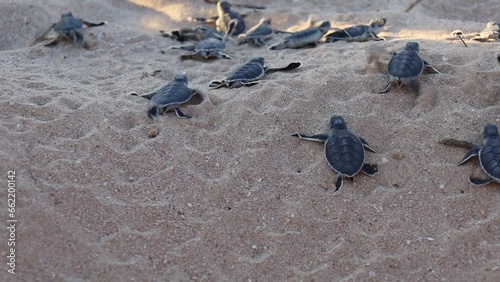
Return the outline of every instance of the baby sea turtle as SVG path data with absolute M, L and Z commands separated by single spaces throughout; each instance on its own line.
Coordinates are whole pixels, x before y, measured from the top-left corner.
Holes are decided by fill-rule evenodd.
M 190 40 L 193 41 L 201 41 L 209 37 L 217 38 L 218 39 L 223 40 L 223 35 L 211 28 L 207 26 L 199 26 L 201 27 L 189 28 L 184 28 L 173 30 L 169 33 L 162 30 L 159 31 L 162 36 L 165 37 L 182 42 Z
M 169 83 L 156 92 L 144 95 L 139 95 L 133 92 L 132 95 L 143 97 L 151 101 L 148 110 L 148 115 L 150 119 L 153 119 L 161 113 L 163 113 L 170 109 L 173 109 L 179 118 L 191 118 L 191 116 L 186 115 L 180 110 L 179 106 L 184 103 L 188 102 L 197 91 L 192 89 L 188 88 L 188 78 L 185 72 L 176 76 L 173 81 Z
M 299 48 L 307 46 L 316 46 L 318 41 L 320 40 L 327 31 L 331 29 L 330 21 L 323 21 L 316 27 L 311 27 L 301 31 L 295 32 L 288 36 L 284 38 L 283 42 L 273 45 L 268 48 L 271 50 L 281 50 L 287 48 Z
M 207 27 L 203 26 L 196 27 L 195 30 L 205 32 L 206 39 L 201 41 L 196 44 L 191 44 L 176 46 L 172 46 L 168 49 L 180 49 L 194 52 L 190 54 L 181 55 L 181 59 L 187 59 L 200 58 L 206 59 L 210 58 L 229 59 L 233 59 L 223 52 L 226 50 L 226 44 L 225 44 L 232 29 L 235 26 L 236 22 L 230 22 L 230 28 L 221 40 L 220 38 L 213 33 L 213 30 Z
M 488 175 L 488 177 L 484 179 L 476 178 L 471 176 L 469 179 L 470 183 L 477 186 L 480 186 L 488 184 L 493 181 L 500 182 L 500 137 L 499 132 L 497 126 L 492 124 L 488 124 L 484 127 L 483 136 L 483 147 L 475 147 L 468 151 L 462 160 L 457 165 L 462 165 L 472 157 L 474 156 L 478 156 L 480 164 L 483 169 Z
M 378 171 L 378 164 L 368 164 L 364 163 L 365 155 L 364 149 L 377 153 L 368 144 L 364 139 L 357 136 L 347 129 L 345 120 L 340 116 L 333 116 L 330 121 L 331 134 L 319 134 L 310 136 L 299 133 L 291 134 L 293 136 L 312 141 L 325 142 L 324 151 L 325 149 L 325 158 L 331 168 L 338 173 L 335 182 L 335 192 L 341 190 L 343 183 L 343 177 L 352 177 L 360 171 L 370 176 L 374 176 Z
M 485 29 L 480 32 L 479 34 L 472 38 L 474 40 L 483 42 L 492 40 L 496 40 L 500 39 L 500 22 L 488 22 Z
M 384 26 L 386 22 L 386 18 L 378 18 L 370 21 L 368 25 L 362 25 L 352 26 L 341 30 L 335 31 L 325 36 L 326 41 L 325 42 L 329 43 L 344 40 L 342 41 L 353 42 L 353 41 L 360 42 L 367 41 L 371 39 L 376 40 L 374 41 L 387 40 L 383 37 L 378 37 L 377 34 L 380 28 Z
M 271 27 L 271 19 L 262 18 L 257 25 L 251 28 L 245 33 L 238 36 L 239 40 L 239 45 L 247 43 L 252 43 L 256 45 L 263 46 L 265 45 L 265 41 L 269 39 L 276 33 L 291 33 L 286 31 L 276 30 Z
M 248 62 L 234 71 L 224 79 L 221 81 L 211 81 L 209 85 L 210 88 L 215 89 L 222 87 L 235 88 L 243 86 L 249 86 L 258 83 L 258 80 L 262 78 L 265 74 L 280 71 L 286 71 L 295 69 L 302 65 L 300 62 L 291 62 L 288 66 L 281 68 L 269 68 L 265 66 L 265 61 L 263 57 L 257 57 L 252 59 Z
M 55 23 L 46 31 L 35 40 L 36 43 L 37 41 L 48 39 L 44 37 L 53 29 L 57 36 L 51 41 L 45 45 L 47 46 L 56 44 L 63 39 L 69 39 L 73 38 L 74 42 L 84 46 L 84 40 L 82 30 L 85 27 L 92 27 L 101 26 L 106 24 L 106 22 L 94 23 L 90 22 L 80 19 L 74 17 L 71 12 L 66 12 L 61 15 L 61 19 L 56 23 Z
M 246 28 L 245 23 L 242 16 L 238 13 L 231 10 L 231 4 L 226 1 L 219 1 L 217 4 L 218 17 L 216 21 L 216 25 L 218 30 L 223 33 L 227 33 L 230 35 L 238 35 L 244 32 Z M 232 31 L 228 33 L 229 27 L 229 23 L 234 20 L 237 23 Z
M 388 65 L 388 74 L 390 79 L 385 89 L 378 93 L 383 93 L 387 92 L 391 89 L 393 82 L 396 82 L 398 87 L 400 87 L 402 83 L 408 83 L 417 96 L 419 95 L 420 86 L 417 79 L 425 68 L 428 73 L 440 73 L 419 56 L 419 44 L 415 42 L 407 42 L 404 50 L 398 53 L 394 53 Z

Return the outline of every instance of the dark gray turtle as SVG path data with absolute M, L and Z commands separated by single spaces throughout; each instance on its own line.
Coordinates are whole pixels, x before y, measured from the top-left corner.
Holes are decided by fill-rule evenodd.
M 206 59 L 210 58 L 229 59 L 233 59 L 223 52 L 226 50 L 226 44 L 225 44 L 232 29 L 235 26 L 236 22 L 230 22 L 230 28 L 224 36 L 222 40 L 217 36 L 214 35 L 213 30 L 207 27 L 203 26 L 196 27 L 195 30 L 205 32 L 205 35 L 207 38 L 201 41 L 196 44 L 191 44 L 176 46 L 172 46 L 168 49 L 180 49 L 194 52 L 190 54 L 181 55 L 181 59 L 188 59 L 199 58 Z
M 268 48 L 271 50 L 281 50 L 287 48 L 299 48 L 309 46 L 316 46 L 318 41 L 320 40 L 327 31 L 331 29 L 330 21 L 324 21 L 317 27 L 311 27 L 301 31 L 295 32 L 288 36 L 284 38 L 283 42 L 273 45 Z
M 367 41 L 371 39 L 376 40 L 374 41 L 386 40 L 385 38 L 377 36 L 379 29 L 384 26 L 386 22 L 386 18 L 378 18 L 373 20 L 367 25 L 362 25 L 352 26 L 341 30 L 335 31 L 325 36 L 325 42 L 329 43 L 343 40 L 349 42 L 360 42 Z
M 419 56 L 419 44 L 415 42 L 408 42 L 405 46 L 404 50 L 398 53 L 394 53 L 388 65 L 388 74 L 390 79 L 385 89 L 378 93 L 383 93 L 387 92 L 391 89 L 393 82 L 397 83 L 398 87 L 400 87 L 402 83 L 408 83 L 417 96 L 419 95 L 420 86 L 417 79 L 422 73 L 425 68 L 428 73 L 440 73 L 436 69 L 431 66 Z
M 242 66 L 235 70 L 222 81 L 211 81 L 208 88 L 216 89 L 222 87 L 235 88 L 243 86 L 248 86 L 259 83 L 258 80 L 262 78 L 265 74 L 280 71 L 285 71 L 292 70 L 297 68 L 302 64 L 299 62 L 291 62 L 288 66 L 281 68 L 269 68 L 265 66 L 265 59 L 261 57 L 257 57 L 252 59 L 248 62 Z
M 71 12 L 66 12 L 61 15 L 61 19 L 56 23 L 54 23 L 51 27 L 35 40 L 35 42 L 46 39 L 45 37 L 52 29 L 56 32 L 57 36 L 51 41 L 45 45 L 47 46 L 57 44 L 60 40 L 65 39 L 69 39 L 73 38 L 74 42 L 84 46 L 84 40 L 82 32 L 82 29 L 86 27 L 92 27 L 101 26 L 106 24 L 106 22 L 94 23 L 90 22 L 80 19 L 74 17 Z
M 474 156 L 478 156 L 480 164 L 483 169 L 488 175 L 488 177 L 484 179 L 476 178 L 471 176 L 469 179 L 470 183 L 477 186 L 480 186 L 488 184 L 493 181 L 500 182 L 500 137 L 499 132 L 497 126 L 492 124 L 488 124 L 484 127 L 483 136 L 483 147 L 475 147 L 468 151 L 461 161 L 457 165 L 462 165 L 472 157 Z
M 335 183 L 335 192 L 341 190 L 343 183 L 343 177 L 353 177 L 360 171 L 370 176 L 374 176 L 378 171 L 378 164 L 368 164 L 364 163 L 365 155 L 365 149 L 375 152 L 364 139 L 357 136 L 348 130 L 344 119 L 340 116 L 333 116 L 330 121 L 331 134 L 319 134 L 310 136 L 299 133 L 291 134 L 293 136 L 312 141 L 325 142 L 324 151 L 325 149 L 325 158 L 331 168 L 338 173 Z
M 271 27 L 271 20 L 266 18 L 262 18 L 257 25 L 251 28 L 245 33 L 238 36 L 239 40 L 239 45 L 247 43 L 252 43 L 256 45 L 262 46 L 266 45 L 265 41 L 269 39 L 276 33 L 291 33 L 286 31 L 276 30 Z
M 500 22 L 488 22 L 485 29 L 480 32 L 479 34 L 472 38 L 474 40 L 483 42 L 492 40 L 496 40 L 500 39 Z
M 223 40 L 223 35 L 211 28 L 207 26 L 199 26 L 201 27 L 189 28 L 184 28 L 176 30 L 172 30 L 169 34 L 161 29 L 160 32 L 163 37 L 170 38 L 177 41 L 182 42 L 190 40 L 193 41 L 201 41 L 210 37 L 216 38 L 222 40 Z
M 149 118 L 153 119 L 161 113 L 163 113 L 170 109 L 173 109 L 179 118 L 192 118 L 185 114 L 180 110 L 179 106 L 184 103 L 188 102 L 197 91 L 192 89 L 188 88 L 188 79 L 185 72 L 176 76 L 173 81 L 169 83 L 156 92 L 144 95 L 139 95 L 133 92 L 132 95 L 143 97 L 151 101 L 149 105 L 148 112 Z

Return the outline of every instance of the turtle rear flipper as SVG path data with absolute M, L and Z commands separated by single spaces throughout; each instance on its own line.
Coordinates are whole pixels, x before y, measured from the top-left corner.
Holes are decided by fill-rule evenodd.
M 148 110 L 148 117 L 153 120 L 154 120 L 154 117 L 158 117 L 159 113 L 159 107 L 155 105 L 152 105 Z
M 334 193 L 338 192 L 342 189 L 343 183 L 343 175 L 339 174 L 338 174 L 335 181 L 335 185 L 336 189 L 335 189 Z
M 384 93 L 386 93 L 390 91 L 392 87 L 393 82 L 394 81 L 390 80 L 385 88 L 385 89 L 382 90 L 378 92 L 379 94 Z
M 329 135 L 325 134 L 319 134 L 310 136 L 299 133 L 294 133 L 290 136 L 298 137 L 298 138 L 311 141 L 324 142 L 328 139 Z
M 374 32 L 370 32 L 371 37 L 376 41 L 386 41 L 388 40 L 384 37 L 381 37 L 377 36 Z
M 174 108 L 175 114 L 176 112 L 177 117 L 182 118 L 193 118 L 190 116 L 185 114 L 181 111 L 179 107 L 175 106 Z
M 281 50 L 285 49 L 285 45 L 282 41 L 282 43 L 278 43 L 270 46 L 268 49 L 271 50 Z
M 78 44 L 83 45 L 84 43 L 83 34 L 82 36 L 81 32 L 75 30 L 71 32 L 73 37 L 74 37 L 74 42 Z
M 363 165 L 360 171 L 370 176 L 373 176 L 377 174 L 378 172 L 378 165 L 376 164 L 363 164 Z
M 430 74 L 438 74 L 441 73 L 427 62 L 424 60 L 423 59 L 424 65 L 424 67 L 427 73 Z
M 265 70 L 266 74 L 269 73 L 273 73 L 279 71 L 287 71 L 295 69 L 301 66 L 302 63 L 300 62 L 293 62 L 291 63 L 285 67 L 279 68 L 268 68 Z
M 167 48 L 169 49 L 179 49 L 187 51 L 195 51 L 196 45 L 190 44 L 186 44 L 188 45 L 181 45 L 171 46 Z
M 479 147 L 475 147 L 473 148 L 467 152 L 465 156 L 463 157 L 461 161 L 459 161 L 458 165 L 462 165 L 463 164 L 467 161 L 472 157 L 477 156 L 480 150 L 480 148 Z
M 469 177 L 469 181 L 472 185 L 479 186 L 483 186 L 488 184 L 494 181 L 495 180 L 491 177 L 489 177 L 485 179 L 477 178 L 473 177 Z

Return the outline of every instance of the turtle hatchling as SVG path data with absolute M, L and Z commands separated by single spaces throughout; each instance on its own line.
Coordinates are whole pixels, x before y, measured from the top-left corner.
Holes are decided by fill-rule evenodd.
M 217 4 L 218 17 L 216 21 L 216 26 L 219 31 L 223 33 L 227 33 L 231 35 L 238 35 L 244 32 L 246 28 L 245 23 L 242 16 L 238 13 L 231 10 L 231 4 L 226 1 L 219 1 Z M 234 20 L 236 23 L 235 27 L 228 33 L 229 27 L 229 23 Z
M 265 59 L 261 57 L 257 57 L 252 59 L 248 62 L 234 71 L 224 79 L 221 81 L 211 81 L 208 88 L 216 89 L 222 87 L 235 88 L 243 86 L 249 86 L 258 83 L 258 80 L 262 78 L 265 74 L 280 71 L 286 71 L 295 69 L 301 66 L 301 62 L 293 62 L 282 68 L 269 68 L 265 66 Z
M 496 40 L 500 39 L 500 22 L 488 22 L 485 29 L 480 32 L 479 34 L 472 38 L 474 40 L 483 42 L 492 40 Z
M 75 43 L 77 43 L 81 45 L 85 44 L 83 36 L 82 31 L 85 27 L 92 27 L 101 26 L 106 24 L 106 22 L 94 23 L 90 22 L 74 17 L 71 12 L 66 12 L 61 15 L 61 19 L 56 23 L 55 23 L 46 31 L 35 40 L 35 42 L 47 39 L 49 39 L 44 37 L 53 29 L 56 33 L 57 37 L 53 38 L 50 42 L 45 44 L 47 46 L 56 44 L 63 39 L 73 39 Z
M 348 177 L 350 178 L 356 175 L 360 171 L 370 176 L 374 176 L 378 171 L 378 165 L 364 163 L 365 157 L 365 149 L 377 153 L 368 144 L 364 139 L 357 136 L 347 129 L 346 121 L 340 116 L 333 116 L 330 120 L 330 124 L 331 134 L 319 134 L 311 136 L 299 133 L 292 134 L 292 136 L 311 141 L 324 142 L 325 158 L 329 165 L 337 174 L 335 182 L 335 192 L 339 191 L 343 185 L 343 178 Z
M 182 104 L 188 102 L 197 91 L 189 88 L 188 85 L 188 79 L 186 73 L 181 74 L 176 76 L 173 81 L 169 83 L 156 92 L 144 95 L 139 95 L 133 92 L 132 95 L 139 96 L 150 100 L 148 111 L 149 118 L 152 119 L 160 114 L 165 112 L 170 109 L 173 109 L 179 118 L 190 118 L 192 117 L 183 113 L 179 107 Z
M 194 52 L 190 54 L 181 55 L 181 59 L 188 59 L 199 58 L 206 59 L 211 58 L 228 59 L 232 59 L 230 56 L 224 53 L 226 49 L 226 44 L 225 44 L 232 29 L 235 26 L 236 22 L 230 22 L 230 28 L 221 40 L 218 34 L 214 33 L 214 31 L 208 27 L 202 26 L 196 27 L 194 30 L 197 32 L 201 31 L 205 33 L 205 39 L 195 44 L 191 44 L 176 46 L 172 46 L 168 49 L 180 49 Z
M 471 184 L 478 186 L 486 185 L 493 181 L 500 182 L 500 137 L 499 132 L 497 126 L 492 124 L 488 124 L 484 127 L 483 138 L 483 147 L 475 147 L 468 151 L 461 161 L 457 165 L 462 165 L 472 157 L 474 156 L 478 156 L 481 166 L 486 173 L 487 173 L 488 177 L 484 179 L 472 177 L 468 177 Z
M 265 41 L 269 39 L 276 33 L 290 33 L 288 32 L 276 30 L 271 27 L 271 19 L 262 18 L 257 25 L 251 28 L 245 33 L 238 36 L 239 41 L 239 45 L 247 43 L 252 43 L 259 46 L 263 46 L 266 45 Z
M 325 42 L 329 43 L 343 40 L 349 42 L 360 42 L 367 41 L 371 39 L 376 40 L 374 41 L 387 40 L 383 37 L 378 37 L 377 34 L 380 28 L 384 26 L 386 22 L 386 18 L 378 18 L 373 20 L 367 25 L 358 25 L 349 27 L 341 30 L 335 31 L 325 36 Z
M 195 41 L 201 41 L 209 37 L 216 38 L 223 41 L 223 35 L 211 28 L 207 26 L 199 26 L 201 27 L 189 28 L 184 28 L 173 30 L 169 33 L 162 30 L 160 30 L 160 33 L 163 37 L 170 38 L 177 41 L 182 42 L 190 40 Z
M 425 68 L 428 73 L 440 73 L 435 69 L 419 56 L 419 44 L 415 42 L 407 42 L 404 50 L 398 53 L 394 53 L 388 65 L 388 74 L 390 79 L 385 89 L 378 93 L 386 93 L 391 89 L 393 82 L 396 82 L 398 87 L 400 87 L 402 83 L 408 83 L 417 96 L 420 94 L 420 86 L 417 79 L 422 73 Z
M 284 38 L 283 42 L 273 45 L 268 48 L 271 50 L 281 50 L 287 48 L 299 48 L 309 46 L 316 46 L 318 42 L 331 28 L 330 21 L 323 21 L 316 27 L 311 27 L 301 31 L 295 32 L 288 36 Z

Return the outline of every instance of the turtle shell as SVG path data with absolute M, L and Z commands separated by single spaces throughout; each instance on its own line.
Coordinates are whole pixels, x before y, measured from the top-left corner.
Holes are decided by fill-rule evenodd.
M 159 107 L 164 107 L 172 105 L 178 105 L 187 102 L 192 96 L 192 91 L 187 85 L 187 77 L 184 75 L 179 75 L 171 82 L 166 85 L 156 92 L 156 94 L 151 98 L 151 102 L 155 105 Z
M 394 54 L 389 63 L 388 68 L 388 73 L 390 77 L 394 79 L 399 81 L 406 82 L 411 81 L 417 78 L 423 71 L 424 67 L 424 63 L 416 50 L 404 50 L 404 51 Z
M 74 17 L 73 17 L 71 13 L 67 13 L 63 14 L 61 19 L 54 25 L 54 31 L 58 33 L 62 33 L 65 34 L 70 31 L 74 30 L 78 30 L 83 28 L 83 21 Z
M 331 168 L 340 174 L 351 177 L 358 173 L 362 167 L 364 162 L 365 153 L 363 145 L 360 139 L 353 133 L 346 129 L 341 129 L 339 130 L 334 130 L 331 136 L 327 140 L 325 144 L 325 157 Z
M 223 41 L 216 38 L 208 38 L 206 39 L 201 41 L 196 45 L 195 50 L 196 52 L 201 51 L 221 51 L 225 50 L 226 47 L 224 42 Z
M 252 59 L 244 65 L 232 72 L 225 80 L 225 82 L 240 81 L 246 81 L 248 82 L 257 80 L 263 77 L 265 73 L 264 64 L 264 59 L 261 57 L 257 57 Z
M 496 135 L 485 139 L 485 145 L 481 149 L 478 156 L 479 156 L 480 163 L 482 167 L 488 175 L 495 179 L 500 181 L 500 137 L 497 133 Z

